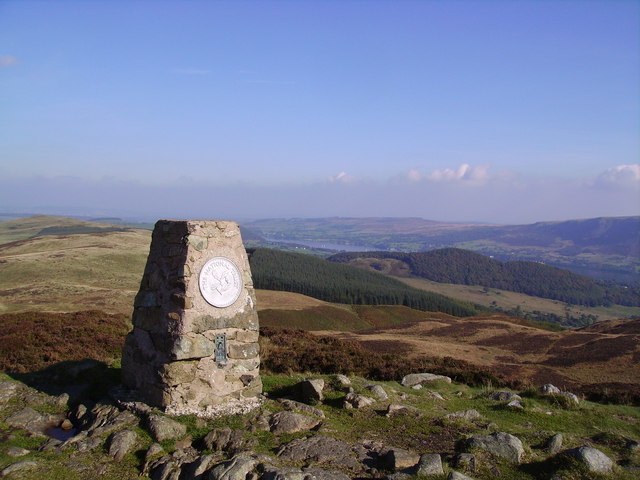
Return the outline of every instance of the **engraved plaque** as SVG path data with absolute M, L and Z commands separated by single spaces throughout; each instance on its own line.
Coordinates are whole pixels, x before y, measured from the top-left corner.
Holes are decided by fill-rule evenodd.
M 226 334 L 218 334 L 215 338 L 215 362 L 224 362 L 227 360 L 226 347 Z
M 200 291 L 207 302 L 213 306 L 221 308 L 230 306 L 237 300 L 243 288 L 243 284 L 241 274 L 238 268 L 233 261 L 225 257 L 215 257 L 206 262 L 200 272 L 199 279 Z

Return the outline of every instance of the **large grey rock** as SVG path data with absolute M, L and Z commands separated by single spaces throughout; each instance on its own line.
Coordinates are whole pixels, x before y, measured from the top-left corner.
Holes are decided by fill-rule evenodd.
M 607 473 L 611 472 L 613 466 L 613 462 L 609 457 L 599 450 L 592 447 L 584 446 L 568 450 L 565 453 L 575 458 L 586 466 L 589 471 L 600 473 Z
M 400 448 L 390 448 L 385 456 L 385 464 L 388 469 L 395 471 L 402 470 L 414 467 L 420 459 L 419 455 Z
M 342 374 L 336 374 L 334 378 L 336 379 L 336 380 L 341 386 L 346 387 L 351 385 L 351 383 L 350 379 L 346 376 Z
M 558 433 L 552 436 L 545 445 L 545 449 L 549 454 L 554 455 L 558 453 L 562 449 L 563 439 L 563 435 Z
M 116 461 L 121 461 L 127 453 L 131 451 L 135 445 L 137 440 L 137 434 L 131 430 L 125 429 L 113 434 L 110 440 L 109 453 Z
M 482 416 L 477 410 L 473 409 L 458 411 L 450 413 L 451 414 L 444 415 L 444 418 L 451 419 L 462 419 L 470 421 L 482 418 Z
M 451 471 L 448 476 L 446 480 L 474 480 L 473 478 L 456 471 Z
M 158 415 L 150 415 L 148 419 L 149 428 L 155 441 L 160 441 L 177 438 L 185 435 L 187 427 L 183 424 L 164 416 Z
M 241 450 L 245 443 L 244 438 L 243 430 L 233 430 L 225 426 L 224 428 L 213 430 L 206 435 L 203 440 L 204 445 L 207 450 L 222 451 L 237 453 Z
M 524 449 L 521 441 L 516 437 L 510 434 L 502 432 L 498 432 L 490 435 L 476 436 L 470 438 L 467 442 L 467 447 L 470 449 L 476 448 L 484 450 L 515 463 L 520 463 L 524 454 Z
M 327 463 L 344 466 L 351 468 L 356 468 L 360 465 L 352 453 L 352 446 L 345 442 L 329 437 L 322 435 L 316 435 L 308 438 L 294 440 L 281 447 L 277 456 L 283 460 L 297 463 L 308 462 Z
M 437 475 L 442 475 L 444 474 L 441 457 L 439 454 L 424 454 L 421 455 L 417 466 L 416 475 L 420 476 Z
M 415 385 L 424 385 L 424 384 L 436 381 L 444 381 L 451 384 L 451 378 L 447 376 L 439 375 L 428 373 L 418 373 L 416 374 L 411 374 L 407 375 L 402 379 L 401 384 L 407 387 L 411 387 Z
M 317 408 L 311 406 L 304 403 L 288 399 L 283 399 L 279 401 L 283 407 L 287 410 L 296 410 L 296 411 L 311 415 L 315 415 L 325 419 L 325 415 L 323 411 Z
M 383 401 L 388 399 L 389 397 L 387 393 L 381 385 L 370 385 L 365 388 L 368 390 L 379 400 Z
M 488 396 L 491 400 L 503 402 L 509 402 L 515 400 L 519 401 L 523 399 L 520 396 L 512 392 L 508 391 L 494 391 Z
M 560 394 L 561 390 L 557 387 L 551 384 L 544 384 L 540 389 L 542 393 L 547 394 Z
M 24 409 L 10 416 L 6 420 L 6 422 L 9 426 L 26 430 L 32 434 L 38 436 L 45 436 L 44 431 L 49 427 L 57 425 L 64 419 L 64 415 L 51 415 L 38 412 L 30 407 L 25 407 Z
M 324 379 L 308 379 L 303 381 L 298 384 L 298 388 L 302 402 L 312 404 L 322 402 L 323 398 L 323 391 L 325 384 Z
M 420 412 L 418 408 L 411 406 L 400 404 L 394 404 L 392 403 L 388 405 L 386 416 L 389 417 L 396 415 L 407 414 L 416 414 Z
M 185 480 L 198 480 L 202 479 L 205 473 L 214 465 L 219 457 L 213 454 L 206 455 L 199 456 L 194 462 L 184 466 L 183 465 L 181 477 Z
M 321 420 L 317 418 L 289 411 L 281 411 L 270 416 L 269 421 L 271 432 L 276 434 L 291 433 L 310 430 L 321 424 Z
M 346 394 L 343 404 L 343 407 L 348 409 L 351 408 L 355 408 L 357 409 L 366 407 L 372 405 L 377 401 L 375 399 L 353 392 Z
M 22 460 L 9 465 L 0 471 L 0 475 L 6 476 L 19 471 L 33 468 L 37 467 L 37 463 L 35 461 L 27 460 Z
M 99 403 L 83 416 L 80 426 L 80 429 L 84 431 L 91 436 L 98 436 L 105 435 L 121 428 L 138 423 L 139 419 L 136 415 L 126 410 L 122 411 L 114 405 Z
M 254 456 L 248 455 L 237 455 L 230 460 L 212 468 L 207 476 L 207 480 L 246 480 L 247 476 L 254 468 L 259 461 Z
M 337 471 L 321 469 L 322 468 L 312 468 L 314 467 L 302 469 L 305 475 L 305 480 L 351 480 L 348 476 L 343 473 Z

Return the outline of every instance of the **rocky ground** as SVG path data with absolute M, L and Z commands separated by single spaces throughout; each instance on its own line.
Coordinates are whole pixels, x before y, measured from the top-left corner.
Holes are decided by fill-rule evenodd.
M 77 384 L 54 396 L 4 375 L 0 382 L 0 476 L 19 479 L 103 479 L 204 480 L 346 480 L 350 478 L 384 478 L 402 480 L 417 477 L 440 479 L 589 479 L 613 478 L 627 479 L 640 478 L 640 408 L 603 405 L 588 402 L 550 385 L 524 392 L 476 388 L 450 382 L 450 378 L 426 373 L 409 375 L 397 382 L 372 383 L 362 378 L 350 378 L 340 375 L 305 377 L 298 375 L 264 376 L 265 394 L 261 406 L 250 413 L 203 420 L 194 416 L 170 417 L 133 400 L 117 385 L 102 397 Z

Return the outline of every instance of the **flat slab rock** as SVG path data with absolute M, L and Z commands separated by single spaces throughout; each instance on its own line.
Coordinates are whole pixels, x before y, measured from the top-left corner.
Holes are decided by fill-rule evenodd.
M 484 435 L 471 437 L 467 442 L 467 448 L 472 449 L 476 448 L 484 450 L 515 463 L 520 463 L 524 454 L 524 449 L 521 441 L 516 437 L 510 434 L 502 432 L 498 432 L 490 435 Z
M 270 431 L 275 434 L 292 433 L 311 430 L 321 423 L 321 419 L 316 417 L 312 417 L 298 413 L 289 411 L 283 411 L 272 414 L 269 418 Z
M 432 382 L 437 381 L 444 381 L 451 384 L 451 378 L 447 376 L 439 375 L 428 373 L 418 373 L 416 374 L 411 374 L 407 375 L 402 379 L 401 383 L 403 386 L 410 387 L 417 385 L 421 385 Z
M 315 462 L 323 464 L 329 464 L 349 468 L 360 468 L 361 465 L 352 453 L 352 446 L 348 443 L 329 437 L 322 435 L 317 435 L 307 438 L 294 440 L 283 446 L 278 453 L 278 457 L 284 460 L 294 462 Z

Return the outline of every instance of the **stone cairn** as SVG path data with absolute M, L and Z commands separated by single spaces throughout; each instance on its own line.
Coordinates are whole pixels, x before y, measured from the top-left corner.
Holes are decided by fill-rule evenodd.
M 122 357 L 123 384 L 137 391 L 138 399 L 148 404 L 162 408 L 169 414 L 195 414 L 201 416 L 214 416 L 221 413 L 242 413 L 258 406 L 262 385 L 259 373 L 258 319 L 250 268 L 238 225 L 228 221 L 191 221 L 161 220 L 156 223 L 146 267 L 134 305 L 133 328 L 126 339 Z

